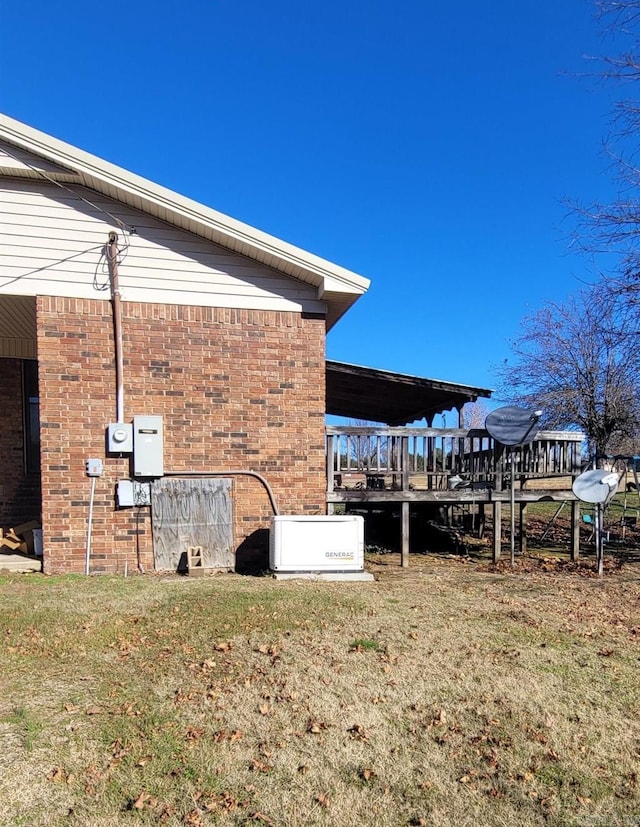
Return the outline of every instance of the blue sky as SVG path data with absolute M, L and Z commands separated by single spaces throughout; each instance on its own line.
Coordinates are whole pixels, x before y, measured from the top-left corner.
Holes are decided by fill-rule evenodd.
M 589 276 L 589 263 L 568 249 L 565 197 L 588 201 L 614 194 L 601 146 L 608 129 L 609 91 L 576 75 L 590 68 L 583 56 L 610 52 L 612 45 L 601 39 L 591 0 L 456 0 L 325 0 L 321 3 L 289 0 L 202 0 L 93 3 L 2 0 L 0 11 L 0 108 L 11 116 L 372 279 L 370 290 L 328 335 L 329 358 L 485 387 L 495 387 L 494 367 L 505 360 L 523 315 L 547 299 L 562 300 Z

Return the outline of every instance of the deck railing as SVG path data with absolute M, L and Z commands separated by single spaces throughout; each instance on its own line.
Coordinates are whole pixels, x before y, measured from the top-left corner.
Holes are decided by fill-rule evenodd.
M 451 489 L 467 487 L 490 487 L 498 491 L 507 490 L 512 472 L 517 485 L 534 487 L 535 479 L 547 478 L 576 477 L 581 471 L 583 434 L 574 432 L 540 431 L 533 442 L 525 446 L 509 449 L 495 442 L 484 429 L 406 428 L 385 428 L 329 426 L 327 430 L 327 471 L 328 491 L 356 489 L 408 491 L 412 490 Z

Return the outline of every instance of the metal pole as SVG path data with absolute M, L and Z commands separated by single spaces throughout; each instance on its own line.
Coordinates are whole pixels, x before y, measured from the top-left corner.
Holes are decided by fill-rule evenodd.
M 510 540 L 511 562 L 512 568 L 515 564 L 515 496 L 514 465 L 513 448 L 509 447 L 509 455 L 511 472 L 510 491 Z
M 85 564 L 85 575 L 89 575 L 90 562 L 91 540 L 92 527 L 93 509 L 96 480 L 95 475 L 91 479 L 91 486 L 89 510 L 86 545 Z
M 123 347 L 121 317 L 121 297 L 119 288 L 117 250 L 118 235 L 113 230 L 109 235 L 109 240 L 107 246 L 107 259 L 111 285 L 111 296 L 114 330 L 114 346 L 116 381 L 116 422 L 124 422 L 123 361 Z
M 603 544 L 604 539 L 603 524 L 603 507 L 601 503 L 598 503 L 596 510 L 596 537 L 597 559 L 597 571 L 599 576 L 602 576 L 603 572 L 603 555 L 604 551 Z

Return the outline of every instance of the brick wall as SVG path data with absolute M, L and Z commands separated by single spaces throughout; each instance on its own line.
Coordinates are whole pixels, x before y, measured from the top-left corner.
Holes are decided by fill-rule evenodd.
M 0 527 L 5 529 L 33 519 L 40 519 L 40 478 L 38 474 L 27 474 L 25 470 L 23 425 L 24 419 L 22 381 L 22 361 L 18 359 L 0 358 L 0 386 L 2 390 L 2 402 L 0 406 Z
M 294 313 L 191 307 L 123 302 L 125 422 L 135 415 L 158 414 L 164 416 L 165 471 L 251 469 L 263 474 L 271 484 L 281 513 L 325 513 L 324 411 L 325 405 L 324 320 Z M 39 297 L 37 310 L 41 416 L 44 566 L 46 572 L 83 571 L 90 486 L 83 464 L 88 457 L 105 457 L 105 426 L 115 420 L 115 383 L 111 307 L 106 301 Z M 92 571 L 122 571 L 126 562 L 131 571 L 141 562 L 146 571 L 154 567 L 148 509 L 142 509 L 136 526 L 137 509 L 115 510 L 115 481 L 128 476 L 129 459 L 106 457 L 104 476 L 96 481 L 92 538 Z M 255 479 L 237 478 L 234 482 L 235 545 L 245 548 L 267 523 L 271 512 L 266 492 Z

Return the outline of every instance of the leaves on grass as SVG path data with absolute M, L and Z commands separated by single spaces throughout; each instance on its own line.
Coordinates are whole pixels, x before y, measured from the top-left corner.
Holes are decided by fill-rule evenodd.
M 149 808 L 154 810 L 158 805 L 158 799 L 145 790 L 142 790 L 137 797 L 131 804 L 131 809 L 141 810 Z
M 218 811 L 229 812 L 233 812 L 244 805 L 245 802 L 241 801 L 232 793 L 223 791 L 219 793 L 207 792 L 203 792 L 198 798 L 198 804 L 208 812 L 214 812 Z
M 185 739 L 192 744 L 196 742 L 201 738 L 205 731 L 203 727 L 188 726 L 185 732 Z
M 243 731 L 237 730 L 229 731 L 225 730 L 221 730 L 214 733 L 213 738 L 215 742 L 219 743 L 223 742 L 236 743 L 243 739 L 244 735 Z
M 250 770 L 256 772 L 265 773 L 269 773 L 273 768 L 273 767 L 260 759 L 254 758 L 251 762 L 250 766 Z
M 63 768 L 59 766 L 55 766 L 46 776 L 47 780 L 56 783 L 66 783 L 69 777 L 67 772 Z
M 322 793 L 318 795 L 314 799 L 321 807 L 325 808 L 328 807 L 329 801 L 329 797 L 326 793 Z
M 259 811 L 256 811 L 250 815 L 250 818 L 261 823 L 268 825 L 268 827 L 275 827 L 275 823 L 265 814 Z
M 307 723 L 306 732 L 313 734 L 320 734 L 329 727 L 328 725 L 315 719 L 310 719 Z
M 364 727 L 360 724 L 356 723 L 346 730 L 350 735 L 358 740 L 365 742 L 369 741 L 369 736 Z

